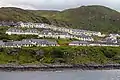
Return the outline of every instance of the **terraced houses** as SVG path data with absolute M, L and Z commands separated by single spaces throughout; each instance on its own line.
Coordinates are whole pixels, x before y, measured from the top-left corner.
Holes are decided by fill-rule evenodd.
M 10 35 L 14 34 L 19 35 L 38 35 L 39 38 L 51 38 L 60 39 L 58 38 L 67 39 L 74 39 L 78 40 L 78 42 L 75 42 L 75 43 L 79 43 L 79 41 L 84 41 L 85 43 L 84 42 L 84 46 L 86 42 L 93 42 L 89 44 L 91 44 L 92 47 L 92 45 L 96 46 L 94 45 L 100 46 L 98 45 L 107 46 L 105 45 L 110 46 L 110 45 L 114 44 L 118 43 L 118 41 L 117 37 L 120 37 L 120 35 L 118 34 L 111 34 L 107 35 L 100 33 L 102 32 L 93 31 L 85 30 L 75 29 L 62 27 L 58 27 L 53 25 L 50 25 L 42 23 L 33 23 L 29 22 L 27 23 L 21 22 L 17 22 L 16 25 L 15 23 L 13 28 L 9 28 L 6 32 L 6 34 Z M 96 37 L 104 38 L 104 40 L 97 41 L 97 44 L 95 41 L 93 37 L 94 36 L 98 36 Z M 21 28 L 27 28 L 26 30 L 22 30 Z M 71 46 L 72 41 L 70 44 Z M 38 30 L 41 29 L 43 30 Z M 74 42 L 73 40 L 73 44 Z M 107 44 L 111 44 L 109 45 Z M 93 43 L 94 41 L 94 44 Z

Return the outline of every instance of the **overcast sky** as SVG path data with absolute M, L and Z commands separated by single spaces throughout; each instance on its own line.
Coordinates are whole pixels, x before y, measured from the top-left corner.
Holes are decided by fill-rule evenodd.
M 43 9 L 48 10 L 62 10 L 70 8 L 78 7 L 84 5 L 103 5 L 109 7 L 113 9 L 115 9 L 119 11 L 120 11 L 120 0 L 0 0 L 0 7 L 17 7 L 25 9 L 30 9 L 45 10 Z

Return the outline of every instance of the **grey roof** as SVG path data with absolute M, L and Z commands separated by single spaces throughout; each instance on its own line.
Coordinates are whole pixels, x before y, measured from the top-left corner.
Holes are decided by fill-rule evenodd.
M 27 32 L 34 33 L 38 33 L 40 32 L 36 29 L 28 29 L 24 31 Z
M 111 38 L 112 37 L 108 37 L 103 40 L 104 41 L 105 41 L 109 43 L 112 43 L 117 42 L 117 39 Z
M 40 39 L 31 39 L 32 42 L 41 42 L 46 41 L 48 40 Z
M 31 42 L 31 39 L 23 39 L 22 42 Z
M 57 34 L 61 35 L 71 35 L 69 33 L 65 32 L 61 32 Z
M 57 42 L 55 41 L 56 42 L 48 41 L 48 45 L 57 45 Z
M 21 44 L 24 45 L 32 45 L 32 43 L 30 42 L 25 41 L 21 41 Z
M 104 41 L 99 42 L 101 41 L 97 42 L 91 42 L 91 43 L 95 44 L 99 44 L 103 45 L 101 44 L 110 45 L 120 45 L 117 43 L 111 43 L 106 41 L 102 42 Z
M 89 44 L 89 42 L 85 41 L 73 41 L 69 44 Z
M 39 33 L 47 35 L 50 33 L 52 34 L 56 33 L 50 30 L 44 30 Z
M 1 26 L 16 26 L 18 24 L 12 21 L 2 21 L 0 22 Z
M 25 25 L 29 25 L 34 24 L 30 22 L 26 22 L 28 23 L 22 23 Z
M 31 42 L 33 42 L 37 44 L 41 44 L 39 45 L 44 44 L 48 45 L 57 44 L 57 42 L 50 41 L 42 39 L 31 39 Z
M 118 39 L 118 43 L 120 43 L 120 39 Z
M 79 35 L 76 35 L 76 37 L 87 38 L 93 38 L 91 36 L 87 36 L 83 34 Z
M 69 33 L 65 32 L 56 31 L 46 30 L 42 30 L 44 31 L 40 32 L 41 34 L 50 35 L 48 34 L 57 35 L 71 35 Z
M 25 32 L 23 30 L 15 28 L 10 28 L 6 31 L 11 32 Z
M 32 43 L 40 44 L 44 44 L 48 45 L 48 44 L 50 41 L 42 39 L 25 39 L 21 41 L 28 44 L 34 42 Z
M 40 44 L 44 44 L 48 45 L 48 41 L 40 41 L 36 43 L 38 44 L 42 45 Z
M 14 46 L 13 42 L 5 42 L 5 46 Z
M 1 39 L 0 42 L 0 46 L 4 46 L 5 44 Z

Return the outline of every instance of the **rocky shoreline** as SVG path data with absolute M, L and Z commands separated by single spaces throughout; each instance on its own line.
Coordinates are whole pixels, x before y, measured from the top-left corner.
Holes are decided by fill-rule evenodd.
M 11 65 L 5 64 L 7 65 L 0 65 L 0 71 L 57 71 L 61 70 L 59 71 L 64 70 L 107 70 L 120 69 L 120 64 L 113 64 L 99 65 L 91 65 L 85 64 L 71 65 L 49 65 L 51 64 L 47 65 L 49 64 L 39 65 Z

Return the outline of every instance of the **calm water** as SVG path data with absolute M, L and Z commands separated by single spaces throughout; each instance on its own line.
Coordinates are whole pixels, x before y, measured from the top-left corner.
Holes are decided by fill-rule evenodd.
M 107 71 L 70 71 L 54 72 L 0 72 L 0 80 L 120 80 L 120 70 L 113 70 L 109 71 L 105 70 Z

